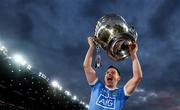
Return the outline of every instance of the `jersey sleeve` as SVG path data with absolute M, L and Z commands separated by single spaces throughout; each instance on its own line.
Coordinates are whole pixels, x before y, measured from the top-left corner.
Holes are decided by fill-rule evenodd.
M 128 94 L 125 88 L 125 85 L 123 88 L 124 95 L 129 97 L 131 95 L 129 94 Z
M 96 90 L 102 87 L 103 87 L 103 83 L 97 78 L 97 79 L 90 84 L 89 84 L 91 88 L 91 90 Z
M 128 95 L 125 89 L 125 87 L 123 87 L 122 90 L 123 96 L 126 101 L 130 96 L 129 93 Z
M 91 86 L 92 86 L 96 84 L 98 82 L 98 78 L 97 78 L 92 82 L 88 84 Z
M 119 98 L 123 99 L 124 103 L 129 97 L 131 96 L 129 96 L 124 92 L 126 92 L 124 88 L 125 87 L 121 87 L 120 89 L 119 87 Z

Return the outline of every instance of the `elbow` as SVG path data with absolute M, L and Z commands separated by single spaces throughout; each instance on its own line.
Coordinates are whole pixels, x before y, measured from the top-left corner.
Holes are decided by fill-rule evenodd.
M 140 82 L 143 78 L 142 74 L 141 76 L 137 76 L 133 78 L 138 82 Z
M 137 77 L 137 81 L 140 82 L 141 81 L 143 77 L 142 76 L 138 76 L 140 77 Z
M 141 77 L 140 75 L 137 79 L 140 81 L 143 79 L 142 75 Z
M 90 66 L 84 63 L 83 66 L 84 69 L 86 69 L 90 67 Z
M 83 68 L 87 68 L 87 65 L 85 64 L 83 64 Z

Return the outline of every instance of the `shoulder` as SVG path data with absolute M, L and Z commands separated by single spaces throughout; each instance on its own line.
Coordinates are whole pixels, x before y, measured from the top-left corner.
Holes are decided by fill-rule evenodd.
M 127 92 L 124 86 L 119 88 L 118 89 L 119 93 L 126 97 L 129 97 L 130 96 Z
M 88 84 L 92 87 L 103 87 L 105 85 L 97 78 L 91 83 Z

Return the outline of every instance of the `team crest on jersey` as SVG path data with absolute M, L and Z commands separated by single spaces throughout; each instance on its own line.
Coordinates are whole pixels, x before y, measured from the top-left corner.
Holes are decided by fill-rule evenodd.
M 100 94 L 96 102 L 96 104 L 104 108 L 109 109 L 115 109 L 115 98 L 105 96 L 102 94 Z

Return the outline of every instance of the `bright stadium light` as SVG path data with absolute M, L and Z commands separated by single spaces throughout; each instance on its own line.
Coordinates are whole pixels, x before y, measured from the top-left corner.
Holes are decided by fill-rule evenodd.
M 54 88 L 58 88 L 59 84 L 57 81 L 52 81 L 52 83 L 51 83 Z
M 40 72 L 39 71 L 39 76 L 47 81 L 50 80 L 48 78 L 44 73 Z
M 5 46 L 1 46 L 0 49 L 2 51 L 7 50 Z
M 86 104 L 85 106 L 88 110 L 89 107 L 90 106 Z
M 0 50 L 3 54 L 7 55 L 7 48 L 4 46 L 0 46 Z
M 28 70 L 31 70 L 32 66 L 28 64 L 27 67 Z
M 71 93 L 70 92 L 66 90 L 65 93 L 66 95 L 71 96 Z
M 55 80 L 51 82 L 51 85 L 55 88 L 56 88 L 60 90 L 62 90 L 62 88 L 59 84 L 58 81 Z
M 58 88 L 61 92 L 62 88 L 60 85 Z
M 73 96 L 72 98 L 73 100 L 77 100 L 77 96 Z
M 85 102 L 82 102 L 83 105 L 85 105 Z
M 14 57 L 13 57 L 15 62 L 20 63 L 18 64 L 25 65 L 26 63 L 26 62 L 21 55 L 14 55 Z

